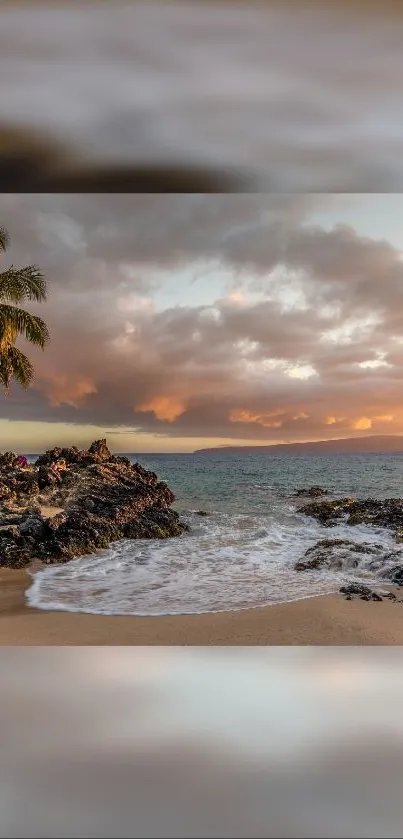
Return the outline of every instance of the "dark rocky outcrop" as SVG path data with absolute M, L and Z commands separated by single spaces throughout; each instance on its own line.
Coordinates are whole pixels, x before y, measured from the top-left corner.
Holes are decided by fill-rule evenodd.
M 327 527 L 331 527 L 339 524 L 341 520 L 346 517 L 351 507 L 357 503 L 352 498 L 344 498 L 335 500 L 320 502 L 313 502 L 301 507 L 299 512 L 316 519 L 321 524 Z
M 358 584 L 350 584 L 340 588 L 340 592 L 346 595 L 350 599 L 352 599 L 354 595 L 359 596 L 361 600 L 372 601 L 382 601 L 382 597 L 374 591 L 368 587 L 364 585 Z
M 395 532 L 397 541 L 401 541 L 403 537 L 403 499 L 396 498 L 384 499 L 372 499 L 356 500 L 347 498 L 337 500 L 311 503 L 300 508 L 301 513 L 313 517 L 324 526 L 329 527 L 335 526 L 343 520 L 350 526 L 364 524 L 391 529 Z
M 403 587 L 403 552 L 400 546 L 403 541 L 403 499 L 398 498 L 354 500 L 348 497 L 338 500 L 315 502 L 302 506 L 298 512 L 312 517 L 325 527 L 333 527 L 343 522 L 352 527 L 363 524 L 387 529 L 393 532 L 399 547 L 392 551 L 380 545 L 362 545 L 349 540 L 322 540 L 306 552 L 305 556 L 295 566 L 296 570 L 306 570 L 327 567 L 348 569 L 355 566 L 353 555 L 363 551 L 373 554 L 373 558 L 367 564 L 367 569 L 389 583 Z
M 40 456 L 34 466 L 28 469 L 17 468 L 15 455 L 7 453 L 0 459 L 0 565 L 15 568 L 24 567 L 34 559 L 39 559 L 47 563 L 58 563 L 105 548 L 113 541 L 125 538 L 134 539 L 178 537 L 189 528 L 180 521 L 178 513 L 170 509 L 175 497 L 165 482 L 159 481 L 156 475 L 137 464 L 132 465 L 126 457 L 112 456 L 104 440 L 94 442 L 86 452 L 75 448 L 55 448 Z M 57 479 L 51 468 L 62 459 L 65 463 L 65 469 Z
M 360 572 L 359 566 L 363 565 L 366 572 L 374 575 L 379 581 L 379 585 L 392 584 L 403 586 L 403 563 L 395 562 L 403 556 L 402 548 L 391 551 L 385 550 L 385 546 L 379 543 L 357 542 L 347 539 L 323 539 L 311 546 L 294 566 L 297 571 L 315 571 L 325 569 L 329 569 L 357 576 Z M 397 599 L 395 593 L 386 591 L 375 592 L 366 585 L 356 582 L 352 582 L 342 586 L 340 590 L 349 600 L 356 596 L 366 600 Z
M 403 563 L 395 565 L 391 567 L 386 568 L 382 576 L 391 583 L 400 587 L 403 587 Z
M 351 583 L 340 588 L 340 593 L 345 594 L 347 599 L 353 599 L 353 596 L 357 596 L 364 600 L 371 601 L 376 601 L 378 602 L 383 600 L 382 596 L 367 586 L 356 583 Z M 384 593 L 384 597 L 392 600 L 396 600 L 396 596 L 393 592 Z
M 316 570 L 322 568 L 331 568 L 335 570 L 343 568 L 351 567 L 352 569 L 358 565 L 358 555 L 363 554 L 372 555 L 376 557 L 382 556 L 384 547 L 380 544 L 364 543 L 359 543 L 346 539 L 324 539 L 318 541 L 305 552 L 304 557 L 295 564 L 296 571 Z
M 294 493 L 295 497 L 309 497 L 314 498 L 323 496 L 328 495 L 328 490 L 325 489 L 319 486 L 313 486 L 309 488 L 301 488 L 297 489 Z
M 0 454 L 0 469 L 6 468 L 12 468 L 16 464 L 18 456 L 12 452 L 6 452 Z

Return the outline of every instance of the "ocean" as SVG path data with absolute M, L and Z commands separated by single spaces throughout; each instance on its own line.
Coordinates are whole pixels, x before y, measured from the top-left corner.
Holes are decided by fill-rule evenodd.
M 376 580 L 376 572 L 369 569 L 369 556 L 360 553 L 358 568 L 347 558 L 340 569 L 297 572 L 293 567 L 309 547 L 322 538 L 348 538 L 356 541 L 382 544 L 386 553 L 392 548 L 401 550 L 389 531 L 366 525 L 350 527 L 343 523 L 329 530 L 299 512 L 300 501 L 292 496 L 297 488 L 320 484 L 334 497 L 375 498 L 398 497 L 402 495 L 403 453 L 375 454 L 268 455 L 256 454 L 184 454 L 128 455 L 130 459 L 153 471 L 171 487 L 176 497 L 174 507 L 191 527 L 190 533 L 170 540 L 124 540 L 93 556 L 87 556 L 62 565 L 45 568 L 36 573 L 27 595 L 29 604 L 35 608 L 101 614 L 139 615 L 146 616 L 203 613 L 242 609 L 290 601 L 337 591 L 344 582 Z M 209 514 L 203 518 L 196 513 L 201 510 Z

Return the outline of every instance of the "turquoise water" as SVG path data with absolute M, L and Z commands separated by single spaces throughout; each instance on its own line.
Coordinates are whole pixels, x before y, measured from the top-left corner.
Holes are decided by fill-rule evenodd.
M 166 480 L 177 496 L 176 508 L 180 510 L 184 507 L 198 507 L 212 511 L 253 513 L 266 510 L 268 501 L 288 497 L 299 487 L 320 485 L 338 496 L 370 497 L 400 497 L 403 493 L 403 450 L 402 453 L 307 455 L 270 455 L 254 454 L 209 455 L 205 454 L 189 455 L 130 455 L 130 459 L 136 459 L 146 468 L 156 472 L 161 479 Z
M 335 591 L 348 579 L 373 580 L 378 572 L 368 567 L 368 558 L 363 554 L 360 567 L 353 569 L 348 557 L 340 570 L 296 572 L 293 565 L 315 541 L 330 535 L 328 530 L 299 513 L 299 502 L 292 496 L 297 488 L 318 484 L 329 490 L 332 496 L 374 497 L 381 498 L 403 496 L 403 454 L 279 455 L 130 455 L 133 461 L 138 461 L 168 483 L 176 495 L 175 507 L 192 530 L 180 538 L 164 541 L 122 541 L 93 557 L 86 557 L 61 566 L 45 569 L 36 575 L 28 595 L 29 602 L 36 607 L 111 614 L 137 614 L 145 615 L 195 613 L 239 609 L 287 601 Z M 332 537 L 381 543 L 387 552 L 396 547 L 392 535 L 386 531 L 367 526 L 349 528 L 344 523 L 331 530 Z M 197 516 L 199 509 L 208 512 L 208 517 Z

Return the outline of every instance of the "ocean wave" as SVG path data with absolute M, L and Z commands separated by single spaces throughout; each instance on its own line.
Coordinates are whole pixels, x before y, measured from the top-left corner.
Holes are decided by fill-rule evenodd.
M 29 606 L 41 609 L 111 615 L 129 615 L 146 616 L 192 614 L 238 610 L 297 600 L 338 591 L 342 583 L 361 580 L 380 580 L 396 547 L 392 535 L 386 531 L 363 525 L 354 528 L 354 535 L 344 523 L 332 528 L 332 539 L 353 539 L 358 543 L 382 544 L 382 549 L 368 555 L 346 551 L 333 565 L 324 569 L 300 572 L 295 571 L 295 563 L 302 558 L 306 550 L 326 535 L 318 523 L 301 515 L 295 505 L 278 501 L 263 515 L 212 512 L 206 517 L 197 516 L 197 511 L 186 510 L 181 516 L 191 527 L 191 533 L 178 538 L 166 540 L 125 540 L 94 556 L 81 558 L 60 566 L 47 567 L 36 573 L 27 595 Z

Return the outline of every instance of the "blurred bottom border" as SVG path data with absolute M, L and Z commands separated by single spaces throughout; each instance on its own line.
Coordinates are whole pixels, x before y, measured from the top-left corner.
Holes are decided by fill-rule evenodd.
M 0 728 L 2 735 L 0 766 L 0 836 L 169 837 L 400 837 L 403 832 L 401 781 L 403 769 L 403 648 L 232 648 L 8 647 L 0 650 Z

